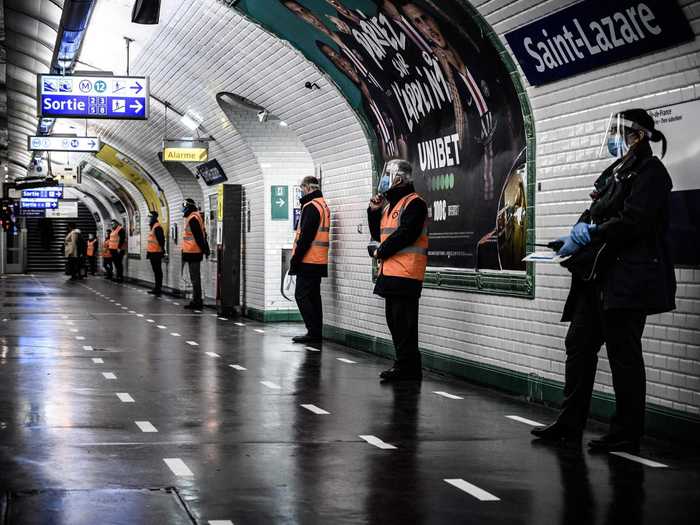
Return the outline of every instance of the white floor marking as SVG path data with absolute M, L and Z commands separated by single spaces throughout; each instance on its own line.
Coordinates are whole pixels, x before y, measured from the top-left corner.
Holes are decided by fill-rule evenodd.
M 302 404 L 300 406 L 310 411 L 315 414 L 320 415 L 328 415 L 331 413 L 318 407 L 312 404 Z
M 89 351 L 93 351 L 93 347 L 89 345 L 84 345 L 83 348 L 84 350 Z
M 121 303 L 115 303 L 115 306 L 121 306 Z
M 207 525 L 234 525 L 234 523 L 230 520 L 209 520 Z
M 245 324 L 240 322 L 235 322 L 237 323 L 233 323 L 237 326 L 242 327 L 246 326 Z
M 83 336 L 76 336 L 76 338 L 75 336 L 76 340 L 85 340 L 85 337 Z
M 614 451 L 609 454 L 615 455 L 622 458 L 630 460 L 652 468 L 668 468 L 668 465 L 643 458 L 624 452 L 620 452 Z
M 155 323 L 156 322 L 152 319 L 147 319 L 147 322 L 151 323 Z
M 265 331 L 261 329 L 254 329 L 255 332 L 263 334 L 265 333 Z
M 193 472 L 189 469 L 182 459 L 178 458 L 164 458 L 163 460 L 173 473 L 177 476 L 194 476 Z
M 306 346 L 305 349 L 309 351 L 316 352 L 320 352 L 321 350 L 317 348 L 309 347 L 311 346 Z
M 261 384 L 271 389 L 281 389 L 281 386 L 273 382 L 267 381 L 260 381 Z
M 379 438 L 375 436 L 371 435 L 359 435 L 359 437 L 364 440 L 368 443 L 376 447 L 381 449 L 388 450 L 397 449 L 397 447 L 393 445 L 386 443 Z
M 518 416 L 510 415 L 505 416 L 505 417 L 514 421 L 520 422 L 528 425 L 537 427 L 538 426 L 545 426 L 545 424 L 541 423 L 531 420 Z
M 186 341 L 187 344 L 191 346 L 199 346 L 199 344 L 197 342 L 193 341 Z
M 115 303 L 115 300 L 113 299 L 108 300 L 113 303 Z
M 105 379 L 112 380 L 116 380 L 117 378 L 115 374 L 111 372 L 105 372 L 107 373 L 102 373 L 102 374 Z
M 217 317 L 218 320 L 227 321 L 228 321 L 228 318 L 222 317 Z
M 143 318 L 144 316 L 144 314 L 137 314 L 136 313 L 137 317 Z
M 128 307 L 124 306 L 122 306 L 121 309 L 124 310 L 128 310 Z
M 167 327 L 163 325 L 157 325 L 157 328 L 162 329 L 166 329 Z
M 230 364 L 229 367 L 239 371 L 245 371 L 248 369 L 240 365 L 234 364 Z
M 206 352 L 206 356 L 207 355 L 211 357 L 218 358 L 222 357 L 220 355 L 214 352 Z
M 133 314 L 137 313 L 136 312 L 132 310 L 128 310 L 130 311 L 127 313 Z
M 337 358 L 338 361 L 349 364 L 356 364 L 356 362 L 345 358 Z
M 103 364 L 104 362 L 105 361 L 101 358 L 92 358 L 92 362 L 96 364 Z
M 157 433 L 158 431 L 154 425 L 153 425 L 148 421 L 135 421 L 135 423 L 143 433 Z
M 499 501 L 501 499 L 468 482 L 462 479 L 444 479 L 445 482 L 471 495 L 481 501 Z
M 433 393 L 449 399 L 464 399 L 464 398 L 459 396 L 440 391 L 434 391 Z
M 69 332 L 75 333 L 79 332 L 79 330 L 75 328 L 72 328 L 68 330 L 71 331 Z
M 170 335 L 174 337 L 181 337 L 181 334 L 180 334 L 176 332 L 171 332 Z
M 119 398 L 121 402 L 126 403 L 135 403 L 135 400 L 127 393 L 116 393 L 117 397 Z
M 72 321 L 67 321 L 67 324 L 70 325 L 74 325 L 74 322 Z
M 195 313 L 202 313 L 202 311 L 200 310 L 194 310 Z
M 175 302 L 171 303 L 176 306 L 180 306 L 180 303 Z

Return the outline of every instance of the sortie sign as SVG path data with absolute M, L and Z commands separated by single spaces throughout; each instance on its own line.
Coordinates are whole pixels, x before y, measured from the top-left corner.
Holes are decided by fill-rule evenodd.
M 633 58 L 694 39 L 694 34 L 685 15 L 675 0 L 619 0 L 612 2 L 608 0 L 585 0 L 572 6 L 507 33 L 505 37 L 531 85 L 536 86 L 559 80 L 617 62 Z

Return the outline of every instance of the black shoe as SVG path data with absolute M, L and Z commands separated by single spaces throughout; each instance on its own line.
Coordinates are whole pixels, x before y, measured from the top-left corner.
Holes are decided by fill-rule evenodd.
M 154 290 L 149 290 L 147 293 L 158 297 L 162 295 L 162 294 L 161 290 L 157 290 L 153 289 Z
M 557 422 L 555 422 L 547 426 L 534 428 L 531 432 L 536 438 L 544 441 L 555 442 L 571 442 L 580 441 L 582 437 L 582 431 L 578 431 L 567 428 Z
M 383 381 L 418 381 L 422 380 L 422 370 L 404 370 L 394 367 L 391 368 L 380 373 L 380 379 Z
M 306 344 L 308 345 L 313 344 L 317 344 L 322 342 L 322 337 L 315 337 L 308 334 L 306 335 L 293 337 L 292 339 L 293 343 L 298 344 Z
M 185 309 L 194 310 L 198 310 L 202 309 L 203 305 L 202 303 L 192 302 L 191 302 L 184 306 Z
M 637 438 L 631 438 L 619 435 L 614 435 L 608 434 L 599 439 L 595 439 L 588 442 L 588 447 L 591 452 L 598 452 L 602 453 L 615 451 L 632 453 L 633 454 L 639 454 L 640 448 L 640 440 Z

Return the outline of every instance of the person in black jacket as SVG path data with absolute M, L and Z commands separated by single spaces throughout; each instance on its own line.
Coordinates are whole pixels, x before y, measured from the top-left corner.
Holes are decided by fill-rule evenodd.
M 117 220 L 113 219 L 111 223 L 112 228 L 110 236 L 110 253 L 111 251 L 113 265 L 116 273 L 116 282 L 123 283 L 124 279 L 123 275 L 124 271 L 123 264 L 123 260 L 126 253 L 127 244 L 126 237 L 126 231 Z
M 655 127 L 654 119 L 644 110 L 634 109 L 622 112 L 613 118 L 608 143 L 609 153 L 621 157 L 603 172 L 595 183 L 591 206 L 582 215 L 559 254 L 575 257 L 593 247 L 601 253 L 598 277 L 588 282 L 573 271 L 571 289 L 565 305 L 562 321 L 572 321 L 566 337 L 565 398 L 557 421 L 546 427 L 534 429 L 531 433 L 544 440 L 580 440 L 588 415 L 600 347 L 605 343 L 613 379 L 616 401 L 616 413 L 612 420 L 608 434 L 588 443 L 593 451 L 621 450 L 636 453 L 644 430 L 644 420 L 646 383 L 641 341 L 647 315 L 671 311 L 675 308 L 676 281 L 667 240 L 671 179 L 662 162 L 651 153 L 650 141 L 663 141 L 663 155 L 666 149 L 666 139 Z
M 154 288 L 147 293 L 157 296 L 162 295 L 162 284 L 163 278 L 162 261 L 165 254 L 165 237 L 163 228 L 158 221 L 159 215 L 157 211 L 151 211 L 149 221 L 150 232 L 148 237 L 147 258 L 150 261 L 154 275 Z
M 422 377 L 421 357 L 418 345 L 418 328 L 419 304 L 427 260 L 427 238 L 426 225 L 428 209 L 425 201 L 416 194 L 412 181 L 412 165 L 402 159 L 387 162 L 380 184 L 379 193 L 371 199 L 367 212 L 370 231 L 373 240 L 382 244 L 369 246 L 370 255 L 380 263 L 380 269 L 375 286 L 374 293 L 384 298 L 386 318 L 395 348 L 396 358 L 394 367 L 379 374 L 383 381 L 401 380 L 416 380 Z M 423 257 L 417 258 L 402 253 L 407 251 L 424 251 Z M 392 228 L 390 223 L 392 217 L 397 224 Z M 419 247 L 422 238 L 425 244 L 423 248 Z M 405 261 L 396 262 L 402 257 L 406 257 Z M 387 236 L 387 229 L 394 230 Z M 382 229 L 386 237 L 382 240 Z M 401 202 L 402 209 L 396 208 Z
M 193 199 L 187 198 L 183 205 L 183 211 L 184 221 L 182 241 L 182 263 L 187 263 L 193 290 L 193 294 L 191 302 L 183 307 L 186 309 L 200 310 L 203 306 L 203 300 L 201 282 L 201 263 L 204 257 L 209 257 L 210 251 L 206 237 L 203 218 L 196 205 Z
M 302 211 L 297 230 L 292 258 L 290 264 L 289 275 L 296 275 L 295 299 L 307 329 L 307 335 L 293 337 L 293 342 L 303 344 L 319 344 L 322 340 L 323 314 L 321 292 L 321 280 L 328 276 L 328 263 L 330 224 L 330 211 L 321 192 L 319 180 L 313 176 L 307 176 L 302 180 L 301 187 L 303 195 L 300 201 Z

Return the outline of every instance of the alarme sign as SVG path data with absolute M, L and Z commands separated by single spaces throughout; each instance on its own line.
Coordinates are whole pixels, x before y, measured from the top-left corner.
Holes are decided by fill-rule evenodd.
M 678 44 L 693 40 L 694 34 L 683 12 L 674 0 L 647 0 L 642 2 L 633 0 L 585 0 L 579 3 L 506 34 L 506 39 L 531 85 L 540 85 Z

